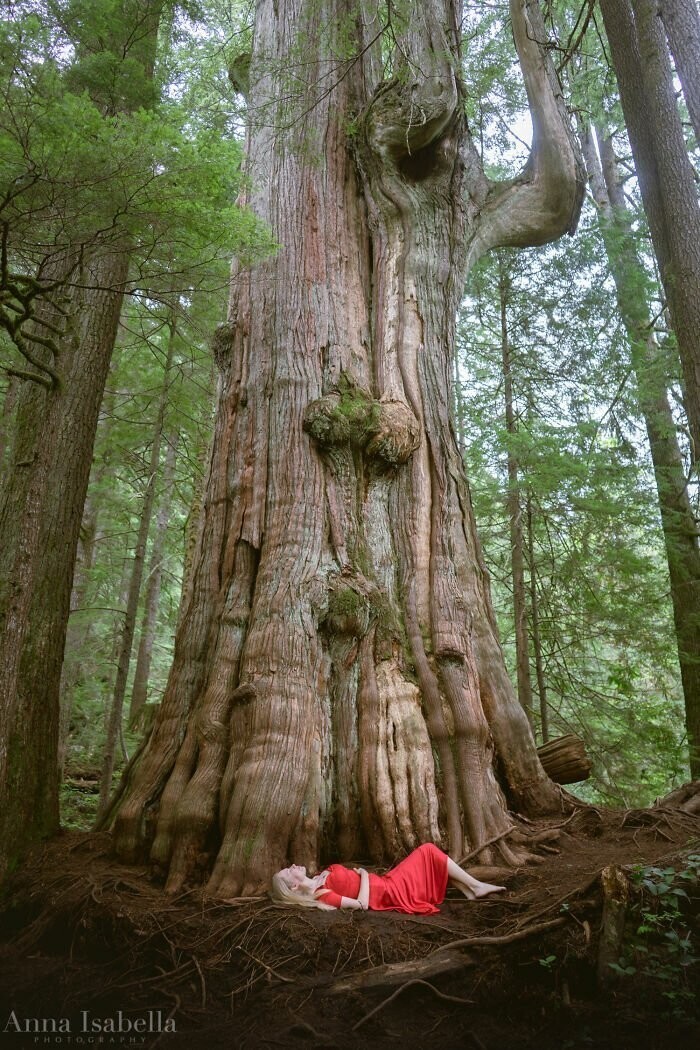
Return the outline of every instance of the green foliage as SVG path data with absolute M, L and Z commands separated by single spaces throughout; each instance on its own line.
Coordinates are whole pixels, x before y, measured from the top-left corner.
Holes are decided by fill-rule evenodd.
M 577 238 L 551 247 L 484 260 L 472 276 L 460 324 L 461 433 L 477 518 L 489 566 L 506 657 L 514 665 L 510 534 L 505 504 L 507 451 L 517 459 L 523 523 L 532 529 L 533 558 L 528 570 L 528 586 L 536 590 L 551 736 L 573 731 L 584 737 L 594 765 L 592 781 L 572 788 L 585 799 L 643 805 L 686 777 L 680 681 L 657 497 L 626 344 L 594 216 L 586 210 Z M 516 434 L 506 432 L 503 407 L 499 281 L 508 274 L 507 308 L 517 424 Z
M 189 294 L 196 287 L 219 291 L 224 288 L 231 253 L 250 263 L 274 248 L 268 233 L 249 211 L 239 207 L 241 147 L 234 135 L 221 133 L 221 121 L 203 120 L 192 106 L 171 96 L 168 83 L 152 79 L 151 70 L 155 57 L 157 15 L 144 13 L 143 5 L 103 0 L 98 3 L 47 4 L 39 0 L 22 5 L 20 16 L 0 24 L 0 218 L 6 261 L 0 280 L 4 293 L 0 325 L 13 340 L 18 317 L 25 337 L 38 300 L 66 303 L 63 287 L 80 268 L 87 251 L 128 250 L 132 261 L 131 288 L 154 299 L 173 291 Z M 197 38 L 190 33 L 188 59 L 193 69 Z M 182 98 L 191 101 L 198 91 L 191 83 Z M 59 287 L 41 284 L 58 271 Z M 0 364 L 11 362 L 10 352 L 0 350 Z M 129 17 L 138 19 L 141 32 L 134 32 Z M 177 52 L 170 46 L 171 65 Z
M 694 953 L 690 893 L 697 894 L 700 877 L 700 854 L 690 853 L 684 859 L 683 867 L 636 866 L 632 872 L 632 880 L 638 894 L 631 908 L 638 924 L 624 957 L 609 967 L 621 977 L 630 977 L 638 973 L 652 980 L 674 1016 L 684 1018 L 695 1004 L 695 994 L 689 971 L 700 959 Z

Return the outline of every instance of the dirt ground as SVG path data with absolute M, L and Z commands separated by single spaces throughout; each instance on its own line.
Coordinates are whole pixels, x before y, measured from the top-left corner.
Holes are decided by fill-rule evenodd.
M 14 880 L 0 912 L 0 1044 L 18 1050 L 39 1047 L 157 1047 L 161 1050 L 255 1050 L 270 1047 L 353 1050 L 378 1047 L 411 1050 L 559 1050 L 614 1047 L 618 1050 L 672 1050 L 700 1045 L 698 965 L 693 963 L 692 943 L 700 956 L 700 889 L 692 858 L 700 854 L 700 819 L 676 810 L 598 811 L 587 807 L 569 817 L 554 844 L 539 845 L 540 862 L 512 872 L 504 895 L 472 903 L 451 889 L 439 915 L 411 917 L 388 913 L 297 911 L 274 905 L 267 897 L 228 903 L 206 899 L 198 886 L 169 899 L 147 869 L 119 865 L 110 856 L 110 835 L 66 832 L 37 850 Z M 619 965 L 625 972 L 597 965 L 604 900 L 599 872 L 609 865 L 623 866 L 632 886 Z M 552 821 L 526 827 L 529 832 L 557 826 Z M 607 903 L 606 922 L 620 912 Z M 656 868 L 635 876 L 634 865 Z

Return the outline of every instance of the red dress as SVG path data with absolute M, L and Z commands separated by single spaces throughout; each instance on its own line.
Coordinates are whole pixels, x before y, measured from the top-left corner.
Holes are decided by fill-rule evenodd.
M 447 855 L 431 842 L 419 847 L 385 875 L 381 876 L 369 873 L 369 910 L 397 911 L 412 914 L 434 914 L 439 912 L 438 906 L 444 899 L 447 886 Z M 321 902 L 340 908 L 342 896 L 357 899 L 360 886 L 360 874 L 337 863 L 328 867 L 329 874 L 318 897 Z

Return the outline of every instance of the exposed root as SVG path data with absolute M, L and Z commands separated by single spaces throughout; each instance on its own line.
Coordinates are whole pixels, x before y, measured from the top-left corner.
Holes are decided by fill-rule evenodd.
M 407 982 L 386 999 L 357 1022 L 353 1027 L 353 1031 L 355 1031 L 368 1020 L 400 995 L 403 991 L 412 986 L 421 985 L 428 988 L 436 995 L 443 1000 L 466 1005 L 473 1001 L 461 997 L 451 996 L 440 991 L 430 983 L 421 979 L 414 979 Z
M 532 924 L 505 935 L 495 936 L 481 936 L 457 939 L 440 946 L 433 954 L 450 949 L 474 947 L 499 947 L 555 928 L 564 925 L 567 921 L 566 916 L 538 924 Z

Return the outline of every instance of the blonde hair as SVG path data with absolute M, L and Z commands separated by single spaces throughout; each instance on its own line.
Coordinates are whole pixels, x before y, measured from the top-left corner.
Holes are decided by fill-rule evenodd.
M 312 908 L 320 910 L 338 910 L 312 895 L 304 894 L 291 889 L 280 875 L 280 872 L 272 876 L 270 894 L 271 898 L 275 901 L 290 906 Z

